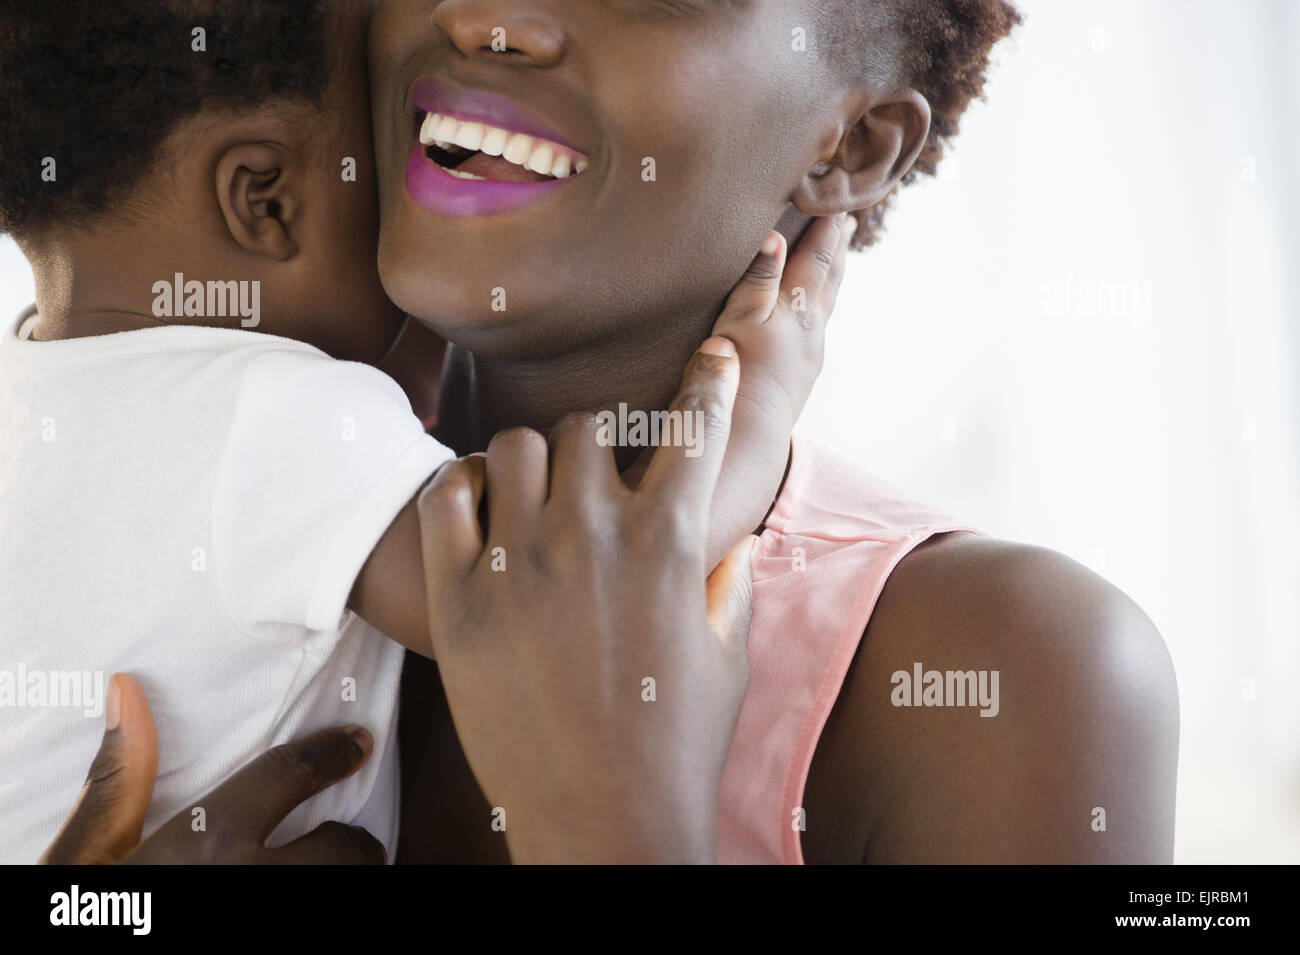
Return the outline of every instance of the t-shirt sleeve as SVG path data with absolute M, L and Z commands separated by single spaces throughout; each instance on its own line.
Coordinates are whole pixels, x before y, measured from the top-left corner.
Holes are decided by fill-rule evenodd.
M 371 367 L 310 353 L 267 352 L 252 359 L 244 371 L 228 439 L 218 464 L 213 491 L 213 542 L 223 598 L 235 624 L 251 635 L 283 639 L 285 626 L 325 632 L 340 628 L 355 579 L 384 532 L 434 472 L 455 455 L 424 432 L 404 393 L 389 377 Z

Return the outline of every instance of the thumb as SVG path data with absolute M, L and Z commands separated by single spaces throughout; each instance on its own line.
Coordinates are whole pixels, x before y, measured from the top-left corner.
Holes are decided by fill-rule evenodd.
M 116 674 L 110 679 L 105 709 L 105 733 L 85 783 L 66 822 L 39 861 L 44 864 L 110 864 L 118 861 L 139 843 L 159 762 L 156 727 L 145 694 L 132 676 Z
M 762 325 L 771 317 L 779 302 L 788 249 L 784 236 L 780 232 L 772 231 L 744 275 L 731 293 L 711 333 L 716 336 L 729 337 L 734 334 L 739 335 L 744 326 L 751 324 Z
M 722 642 L 734 645 L 743 653 L 747 650 L 748 631 L 752 615 L 753 587 L 752 575 L 754 555 L 760 539 L 752 534 L 734 548 L 707 578 L 706 589 L 708 616 L 711 628 Z

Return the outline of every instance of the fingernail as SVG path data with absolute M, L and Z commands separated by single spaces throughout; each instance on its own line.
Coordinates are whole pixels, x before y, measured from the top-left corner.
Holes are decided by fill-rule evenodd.
M 369 753 L 373 742 L 372 738 L 368 731 L 359 725 L 351 724 L 343 727 L 343 730 L 364 752 Z
M 764 255 L 771 256 L 776 256 L 780 248 L 780 234 L 773 230 L 764 241 L 760 250 Z
M 701 345 L 699 351 L 705 354 L 728 358 L 736 356 L 735 345 L 728 339 L 716 336 L 708 339 Z
M 106 730 L 111 731 L 115 730 L 120 722 L 120 715 L 121 693 L 116 674 L 110 679 L 105 707 L 105 722 Z
M 856 234 L 860 222 L 856 216 L 848 216 L 845 227 L 847 232 L 851 235 Z
M 749 556 L 752 561 L 757 555 L 761 542 L 761 538 L 755 535 L 751 535 L 751 543 Z

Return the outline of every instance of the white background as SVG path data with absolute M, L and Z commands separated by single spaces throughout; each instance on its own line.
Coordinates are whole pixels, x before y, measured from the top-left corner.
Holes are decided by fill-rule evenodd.
M 835 444 L 887 480 L 999 536 L 1053 546 L 1097 570 L 1139 601 L 1166 637 L 1178 675 L 1183 715 L 1176 859 L 1181 862 L 1300 862 L 1300 245 L 1300 1 L 1288 0 L 1022 0 L 1026 26 L 1000 53 L 987 104 L 974 109 L 943 176 L 902 196 L 884 241 L 853 268 L 833 324 L 826 372 L 804 420 L 804 432 Z
M 832 329 L 827 370 L 801 427 L 900 487 L 1000 536 L 1054 547 L 1095 568 L 1139 601 L 1165 635 L 1178 672 L 1182 712 L 1177 851 L 1178 862 L 1300 862 L 1300 252 L 1300 0 L 1020 0 L 1028 20 L 1014 41 L 1001 49 L 987 104 L 976 106 L 940 180 L 909 190 L 892 213 L 887 240 L 854 262 Z M 32 299 L 31 275 L 10 241 L 0 238 L 0 312 L 12 314 Z

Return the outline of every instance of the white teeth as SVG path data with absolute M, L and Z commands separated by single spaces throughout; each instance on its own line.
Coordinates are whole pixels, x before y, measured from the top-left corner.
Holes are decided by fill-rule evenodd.
M 479 149 L 486 154 L 495 157 L 501 156 L 505 150 L 509 135 L 506 131 L 498 128 L 489 128 Z
M 439 114 L 428 114 L 423 122 L 419 136 L 419 139 L 422 145 L 431 145 L 434 141 L 437 127 L 442 118 Z
M 532 152 L 533 139 L 525 134 L 517 133 L 510 138 L 502 155 L 508 161 L 517 165 L 525 165 Z
M 549 144 L 539 144 L 530 154 L 526 166 L 530 170 L 543 175 L 550 175 L 554 162 L 554 150 Z
M 540 174 L 562 179 L 585 172 L 591 165 L 587 159 L 573 155 L 558 145 L 521 133 L 517 133 L 473 121 L 463 121 L 451 116 L 432 113 L 426 115 L 419 132 L 419 141 L 426 146 L 433 145 L 445 151 L 479 152 L 492 157 L 501 157 L 514 164 Z M 485 178 L 451 169 L 445 170 L 458 178 L 478 180 Z
M 473 151 L 480 151 L 486 132 L 484 125 L 479 123 L 466 122 L 453 139 L 454 144 L 461 148 Z
M 462 125 L 461 121 L 449 116 L 445 116 L 439 123 L 436 132 L 436 142 L 440 144 L 452 144 Z
M 485 181 L 485 177 L 478 176 L 473 174 L 454 169 L 444 169 L 443 171 L 456 178 L 475 181 Z

